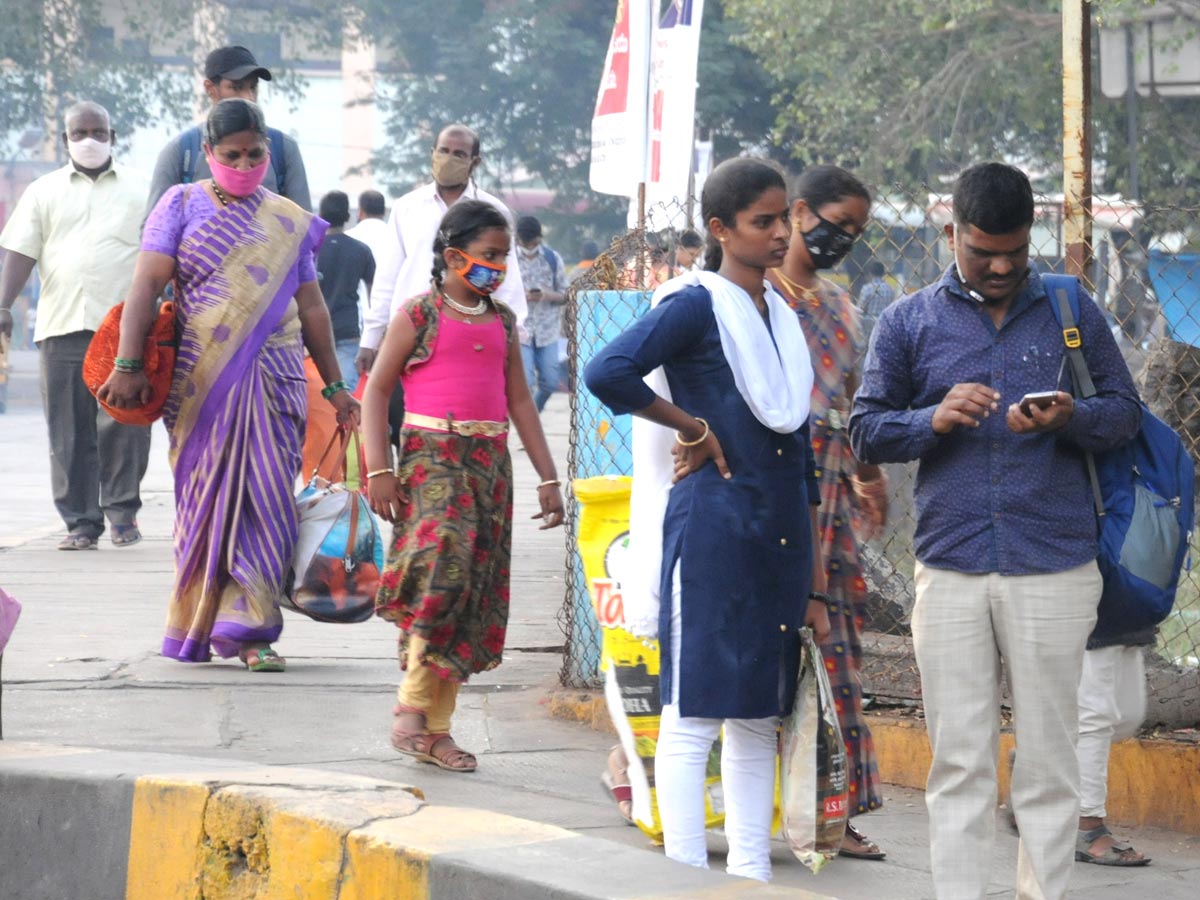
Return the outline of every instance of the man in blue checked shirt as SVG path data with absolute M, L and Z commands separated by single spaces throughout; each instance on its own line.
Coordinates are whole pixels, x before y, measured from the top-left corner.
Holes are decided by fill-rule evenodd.
M 1092 302 L 1082 302 L 1079 325 L 1084 353 L 1098 393 L 1089 400 L 1072 400 L 1061 332 L 1038 274 L 1029 268 L 1029 241 L 1035 206 L 1028 178 L 1014 167 L 988 162 L 962 172 L 953 191 L 954 222 L 945 228 L 955 260 L 939 281 L 888 307 L 879 319 L 849 424 L 852 447 L 864 463 L 920 462 L 916 484 L 916 595 L 912 628 L 933 755 L 927 786 L 933 878 L 938 900 L 983 900 L 988 889 L 995 829 L 1000 660 L 1005 660 L 1020 751 L 1013 773 L 1012 802 L 1021 833 L 1017 897 L 1059 900 L 1067 895 L 1078 827 L 1077 692 L 1086 640 L 1094 624 L 1102 583 L 1097 567 L 1097 529 L 1083 451 L 1105 451 L 1130 439 L 1140 426 L 1140 408 L 1132 379 L 1101 314 Z M 1041 407 L 1020 404 L 1026 393 L 1055 392 Z

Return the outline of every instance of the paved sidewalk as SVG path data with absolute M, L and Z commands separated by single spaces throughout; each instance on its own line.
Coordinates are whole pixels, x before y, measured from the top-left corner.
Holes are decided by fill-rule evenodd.
M 537 480 L 513 437 L 517 500 L 512 621 L 504 666 L 472 681 L 461 697 L 455 737 L 480 756 L 480 770 L 472 775 L 450 774 L 397 757 L 387 739 L 396 680 L 395 627 L 376 619 L 356 626 L 320 625 L 289 613 L 280 649 L 290 662 L 284 674 L 250 674 L 233 660 L 186 666 L 157 656 L 171 574 L 172 497 L 163 430 L 156 425 L 151 469 L 144 483 L 143 544 L 118 551 L 104 540 L 98 552 L 65 553 L 54 550 L 61 529 L 50 501 L 46 438 L 39 410 L 27 407 L 0 417 L 0 584 L 24 603 L 24 612 L 4 659 L 4 736 L 10 740 L 195 755 L 320 769 L 416 784 L 434 804 L 477 807 L 527 818 L 655 852 L 636 829 L 623 827 L 598 784 L 610 737 L 548 717 L 542 700 L 555 685 L 563 640 L 556 618 L 563 594 L 562 531 L 538 532 L 531 522 Z M 919 791 L 887 789 L 885 808 L 858 823 L 890 853 L 886 863 L 839 860 L 814 878 L 780 844 L 775 848 L 776 883 L 845 898 L 931 898 L 924 803 Z M 1144 829 L 1125 833 L 1156 861 L 1146 870 L 1117 870 L 1077 864 L 1072 897 L 1100 900 L 1152 896 L 1159 900 L 1192 900 L 1200 883 L 1200 837 Z M 565 472 L 568 422 L 566 397 L 553 396 L 544 419 L 561 471 Z M 1017 841 L 1001 831 L 994 880 L 995 896 L 1012 896 Z M 719 865 L 724 842 L 713 835 L 714 866 Z

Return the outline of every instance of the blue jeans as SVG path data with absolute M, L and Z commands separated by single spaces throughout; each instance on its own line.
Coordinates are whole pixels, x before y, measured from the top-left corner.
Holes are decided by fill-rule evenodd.
M 521 349 L 527 383 L 533 396 L 537 410 L 541 412 L 550 396 L 558 387 L 561 375 L 558 353 L 558 344 L 555 342 L 545 346 L 537 347 L 526 344 L 521 344 Z
M 349 385 L 351 392 L 355 391 L 359 377 L 355 365 L 355 360 L 359 347 L 359 338 L 341 339 L 335 341 L 335 353 L 340 366 L 343 380 Z

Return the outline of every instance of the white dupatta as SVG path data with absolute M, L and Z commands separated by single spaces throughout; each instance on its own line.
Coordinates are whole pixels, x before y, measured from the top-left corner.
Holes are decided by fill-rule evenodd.
M 690 286 L 703 285 L 711 295 L 723 352 L 740 394 L 760 423 L 778 433 L 789 434 L 800 428 L 808 418 L 814 377 L 806 339 L 796 315 L 769 283 L 765 282 L 770 331 L 747 292 L 715 272 L 688 272 L 657 287 L 651 300 L 652 308 L 668 296 Z M 658 637 L 664 517 L 673 475 L 671 448 L 676 438 L 671 430 L 635 416 L 632 428 L 633 452 L 633 479 L 630 510 L 630 554 L 622 592 L 626 628 L 635 635 L 651 638 Z M 646 383 L 662 398 L 671 400 L 670 388 L 661 366 L 645 377 Z

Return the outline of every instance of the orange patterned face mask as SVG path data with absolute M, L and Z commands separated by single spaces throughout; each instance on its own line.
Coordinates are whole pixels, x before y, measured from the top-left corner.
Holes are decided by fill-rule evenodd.
M 455 248 L 466 262 L 460 267 L 455 267 L 451 269 L 476 293 L 484 296 L 489 295 L 503 283 L 506 275 L 507 266 L 503 264 L 496 265 L 476 259 L 463 251 Z

